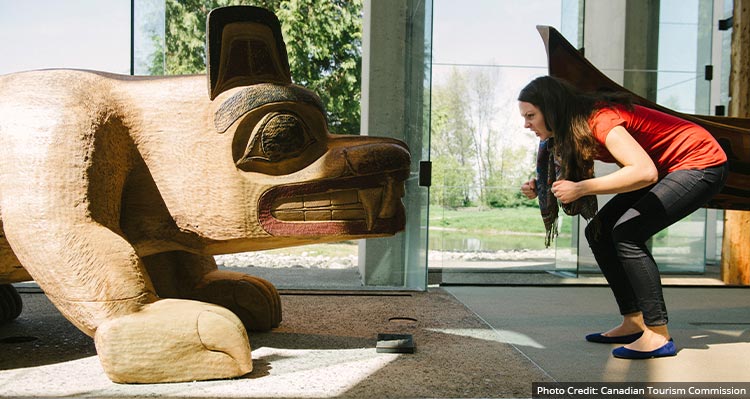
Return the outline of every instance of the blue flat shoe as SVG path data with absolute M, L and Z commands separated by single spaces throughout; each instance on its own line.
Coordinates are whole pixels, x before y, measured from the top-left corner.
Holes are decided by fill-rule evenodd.
M 675 356 L 677 353 L 676 347 L 674 344 L 673 340 L 670 339 L 664 346 L 652 351 L 639 351 L 626 348 L 624 346 L 614 349 L 612 353 L 614 357 L 625 359 L 645 359 L 665 357 Z
M 639 332 L 633 334 L 621 336 L 605 336 L 600 333 L 589 334 L 585 338 L 588 342 L 611 344 L 629 344 L 637 340 L 642 336 L 643 332 Z

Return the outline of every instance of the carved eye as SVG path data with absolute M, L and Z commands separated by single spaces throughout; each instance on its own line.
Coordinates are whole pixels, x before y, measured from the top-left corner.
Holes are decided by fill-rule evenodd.
M 273 162 L 297 156 L 309 145 L 312 140 L 308 135 L 305 127 L 301 120 L 295 115 L 291 114 L 276 114 L 261 122 L 262 124 L 258 137 L 262 151 L 269 161 Z
M 275 174 L 287 173 L 294 169 L 301 168 L 309 164 L 304 160 L 310 156 L 301 157 L 310 147 L 315 145 L 316 141 L 309 131 L 308 127 L 298 115 L 288 112 L 273 112 L 264 116 L 256 126 L 249 142 L 242 157 L 238 160 L 237 165 L 240 169 Z

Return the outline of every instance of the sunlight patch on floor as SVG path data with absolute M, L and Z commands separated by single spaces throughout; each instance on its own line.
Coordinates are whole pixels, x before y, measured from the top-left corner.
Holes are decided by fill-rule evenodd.
M 545 347 L 529 336 L 518 332 L 507 330 L 473 329 L 429 329 L 429 330 L 442 333 L 467 337 L 519 346 L 530 347 L 540 349 L 544 349 Z
M 163 384 L 115 384 L 106 377 L 96 356 L 48 365 L 10 370 L 0 370 L 0 390 L 3 396 L 57 397 L 82 395 L 95 397 L 124 395 L 128 396 L 151 395 L 157 391 L 161 397 L 281 397 L 314 398 L 334 397 L 342 395 L 398 358 L 398 354 L 377 353 L 375 348 L 308 350 L 294 350 L 263 347 L 253 351 L 253 372 L 243 377 L 233 379 Z M 84 380 L 88 382 L 84 385 L 75 382 Z M 12 381 L 13 390 L 2 388 L 10 386 Z

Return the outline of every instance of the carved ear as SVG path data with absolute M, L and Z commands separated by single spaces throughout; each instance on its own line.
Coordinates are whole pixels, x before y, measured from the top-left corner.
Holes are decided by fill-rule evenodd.
M 221 93 L 231 88 L 261 83 L 291 84 L 291 76 L 286 48 L 281 32 L 280 24 L 276 16 L 268 10 L 251 6 L 231 6 L 214 9 L 209 13 L 207 23 L 207 61 L 209 97 L 212 100 Z

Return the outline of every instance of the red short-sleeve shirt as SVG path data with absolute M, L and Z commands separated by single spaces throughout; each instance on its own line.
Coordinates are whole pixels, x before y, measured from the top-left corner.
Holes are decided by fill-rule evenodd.
M 610 131 L 618 125 L 623 126 L 650 156 L 654 162 L 661 176 L 677 170 L 692 169 L 702 169 L 719 165 L 727 161 L 727 157 L 723 150 L 715 139 L 708 131 L 693 123 L 662 112 L 641 106 L 635 105 L 632 111 L 620 106 L 600 109 L 593 114 L 589 121 L 591 129 L 600 146 L 597 159 L 604 162 L 613 163 L 618 162 L 605 147 L 605 140 Z

